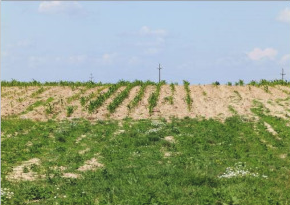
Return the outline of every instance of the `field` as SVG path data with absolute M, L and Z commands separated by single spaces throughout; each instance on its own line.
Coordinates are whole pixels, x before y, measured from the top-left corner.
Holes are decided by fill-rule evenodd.
M 191 86 L 186 81 L 181 85 L 135 81 L 131 83 L 121 82 L 114 84 L 78 85 L 40 85 L 36 83 L 30 85 L 8 84 L 1 87 L 1 204 L 290 204 L 290 89 L 289 84 L 257 84 L 232 86 L 215 83 L 211 85 Z

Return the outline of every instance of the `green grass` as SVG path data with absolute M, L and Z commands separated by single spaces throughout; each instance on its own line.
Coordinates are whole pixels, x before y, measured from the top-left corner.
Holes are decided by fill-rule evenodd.
M 94 123 L 85 120 L 36 122 L 28 120 L 12 119 L 2 119 L 1 126 L 2 137 L 1 148 L 1 189 L 7 189 L 13 193 L 9 200 L 5 194 L 1 196 L 2 204 L 255 204 L 288 204 L 290 194 L 289 183 L 290 157 L 290 127 L 286 126 L 289 121 L 268 115 L 264 106 L 260 102 L 256 101 L 252 110 L 259 118 L 259 122 L 253 122 L 237 116 L 226 119 L 224 123 L 212 119 L 206 120 L 200 120 L 188 118 L 182 119 L 172 119 L 170 123 L 165 120 L 136 120 L 126 119 L 122 121 L 122 127 L 118 126 L 118 121 L 98 121 Z M 32 158 L 40 159 L 41 164 L 23 168 L 25 173 L 32 170 L 42 177 L 33 181 L 26 181 L 10 182 L 6 178 L 13 168 Z M 93 171 L 81 172 L 77 170 L 87 159 L 96 158 L 104 166 Z M 240 170 L 248 171 L 245 176 L 227 177 L 222 177 L 230 167 L 233 171 Z M 273 137 L 264 126 L 264 122 L 270 124 L 282 140 Z M 82 176 L 76 179 L 62 177 L 63 173 L 75 173 Z M 165 136 L 173 136 L 176 143 L 171 143 L 165 140 Z M 52 169 L 56 166 L 67 167 L 64 171 Z M 85 155 L 78 152 L 89 148 Z M 287 154 L 285 159 L 280 158 L 281 154 Z M 171 153 L 169 157 L 164 157 L 164 153 Z M 86 136 L 77 143 L 80 136 Z

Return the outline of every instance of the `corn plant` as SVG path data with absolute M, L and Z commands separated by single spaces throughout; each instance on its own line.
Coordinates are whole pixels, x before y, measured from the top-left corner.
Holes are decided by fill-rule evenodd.
M 170 85 L 171 91 L 171 96 L 168 96 L 166 100 L 169 101 L 169 102 L 172 106 L 174 104 L 173 100 L 174 98 L 175 86 L 172 82 Z
M 132 101 L 127 105 L 127 107 L 129 110 L 129 111 L 131 110 L 139 104 L 143 97 L 145 93 L 145 89 L 147 86 L 147 84 L 142 84 L 139 91 Z
M 216 81 L 211 84 L 215 86 L 216 86 L 220 85 L 220 82 Z
M 116 109 L 129 95 L 129 93 L 133 87 L 141 84 L 143 82 L 139 81 L 135 81 L 135 82 L 129 84 L 126 88 L 126 89 L 121 92 L 112 102 L 108 105 L 107 110 L 109 110 L 110 113 L 113 113 Z
M 99 93 L 105 89 L 106 88 L 108 87 L 106 86 L 104 86 L 100 88 L 96 91 L 98 92 L 91 92 L 88 96 L 84 96 L 80 97 L 80 103 L 84 108 L 87 103 L 88 102 L 93 98 L 99 95 Z
M 48 89 L 48 88 L 41 87 L 41 88 L 36 91 L 30 95 L 32 96 L 30 97 L 35 97 L 39 95 Z
M 183 83 L 184 83 L 184 87 L 186 92 L 186 98 L 185 98 L 189 112 L 191 109 L 193 100 L 192 99 L 190 95 L 190 90 L 189 86 L 190 84 L 189 82 L 184 80 Z
M 70 103 L 74 101 L 80 97 L 82 93 L 83 94 L 90 88 L 88 87 L 85 88 L 80 90 L 80 92 L 76 93 L 76 94 L 71 96 L 67 98 L 67 103 Z
M 107 92 L 100 95 L 99 96 L 96 100 L 92 101 L 91 100 L 88 106 L 88 110 L 91 114 L 95 109 L 98 109 L 105 101 L 106 100 L 120 88 L 120 87 L 125 85 L 129 83 L 125 81 L 121 81 L 116 84 L 112 84 L 114 85 L 110 86 L 108 91 Z
M 235 90 L 234 92 L 237 96 L 239 99 L 240 100 L 242 100 L 242 97 L 239 92 Z
M 75 107 L 73 106 L 68 106 L 66 110 L 67 111 L 66 116 L 69 117 L 72 115 L 75 109 Z
M 141 101 L 144 96 L 146 87 L 149 85 L 155 85 L 155 83 L 150 81 L 145 81 L 147 82 L 141 82 L 140 84 L 141 86 L 139 91 L 132 101 L 127 105 L 128 110 L 130 111 L 138 105 Z
M 239 86 L 244 86 L 244 81 L 240 79 L 237 83 Z
M 269 89 L 268 85 L 264 85 L 264 91 L 267 93 L 269 93 Z
M 54 104 L 52 103 L 47 103 L 46 105 L 46 109 L 45 110 L 46 114 L 53 114 L 54 108 Z
M 158 106 L 157 105 L 158 100 L 160 92 L 161 86 L 165 84 L 165 82 L 163 81 L 159 83 L 156 86 L 156 91 L 151 94 L 148 100 L 149 104 L 149 114 L 151 115 L 153 111 L 154 107 Z

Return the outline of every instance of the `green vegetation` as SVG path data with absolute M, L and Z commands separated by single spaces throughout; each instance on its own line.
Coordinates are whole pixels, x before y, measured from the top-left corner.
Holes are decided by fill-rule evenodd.
M 242 100 L 242 97 L 240 93 L 236 90 L 234 90 L 234 92 L 238 98 L 239 101 Z
M 67 114 L 66 115 L 67 117 L 71 117 L 71 116 L 76 108 L 75 106 L 67 106 L 67 110 L 66 108 Z
M 186 96 L 185 100 L 187 104 L 188 110 L 190 111 L 191 109 L 193 100 L 192 99 L 190 94 L 190 90 L 189 86 L 190 84 L 189 82 L 184 80 L 183 83 L 184 83 L 184 87 L 186 92 Z
M 158 106 L 157 105 L 158 100 L 160 92 L 161 86 L 165 84 L 165 82 L 163 81 L 159 83 L 156 86 L 156 91 L 151 94 L 148 100 L 149 106 L 149 114 L 151 115 L 153 111 L 154 107 Z
M 54 103 L 49 103 L 51 102 L 45 104 L 45 112 L 47 115 L 55 113 L 54 112 Z
M 124 90 L 109 104 L 107 108 L 111 114 L 112 113 L 116 110 L 116 109 L 129 95 L 129 93 L 133 87 L 143 84 L 142 83 L 141 81 L 135 81 L 135 82 L 128 84 L 125 90 Z
M 124 86 L 128 84 L 129 83 L 125 81 L 121 81 L 116 84 L 112 84 L 114 85 L 110 86 L 107 92 L 102 94 L 98 96 L 96 100 L 92 101 L 91 100 L 88 107 L 88 111 L 91 112 L 92 112 L 101 106 L 104 102 L 106 100 L 113 94 L 122 86 Z
M 269 85 L 264 85 L 263 87 L 265 92 L 268 93 L 270 93 L 268 86 Z
M 142 82 L 141 85 L 140 89 L 136 96 L 134 98 L 127 106 L 129 111 L 130 111 L 140 103 L 145 93 L 145 90 L 148 85 L 154 85 L 156 84 L 150 81 L 145 81 L 147 82 Z
M 101 87 L 96 91 L 98 92 L 91 92 L 88 96 L 84 96 L 80 97 L 80 103 L 84 108 L 87 103 L 88 102 L 95 97 L 99 95 L 100 91 L 101 93 L 106 87 L 107 89 L 107 86 L 103 86 Z
M 171 95 L 166 97 L 164 97 L 164 101 L 166 102 L 170 102 L 168 103 L 172 105 L 174 104 L 173 98 L 174 100 L 175 86 L 172 82 L 170 85 Z
M 38 81 L 34 80 L 30 82 L 22 82 L 14 79 L 10 81 L 1 81 L 1 86 L 26 86 L 63 86 L 78 87 L 82 86 L 91 87 L 95 87 L 105 85 L 113 85 L 111 84 L 104 84 L 100 82 L 96 83 L 91 81 L 83 82 L 78 82 L 80 81 L 75 82 L 71 81 L 67 81 L 51 82 L 46 82 L 42 83 Z
M 228 108 L 231 113 L 235 115 L 239 114 L 238 113 L 231 104 L 230 106 L 229 104 Z
M 259 116 L 259 121 L 251 121 L 240 116 L 231 117 L 222 122 L 211 119 L 171 119 L 170 123 L 162 119 L 156 120 L 135 120 L 127 119 L 122 121 L 122 127 L 118 126 L 118 121 L 98 121 L 94 123 L 84 120 L 35 122 L 30 120 L 10 119 L 2 119 L 1 126 L 2 137 L 1 148 L 1 204 L 107 204 L 247 204 L 288 204 L 290 195 L 289 182 L 290 158 L 290 133 L 289 120 L 275 117 L 268 115 L 267 110 L 261 102 L 255 100 L 252 112 Z M 13 167 L 18 166 L 31 159 L 39 159 L 39 164 L 23 165 L 23 174 L 34 173 L 34 181 L 8 181 L 9 177 L 13 171 Z M 83 171 L 79 170 L 85 163 L 94 157 L 101 165 L 94 170 Z M 275 137 L 265 127 L 265 121 L 278 133 Z M 76 178 L 64 178 L 67 173 L 75 174 Z
M 86 92 L 89 88 L 90 87 L 86 87 L 86 88 L 80 90 L 80 92 L 75 94 L 76 95 L 73 95 L 68 98 L 67 99 L 67 103 L 70 103 L 80 98 L 80 96 Z
M 1 81 L 1 86 L 5 87 L 18 86 L 27 88 L 27 86 L 69 86 L 73 88 L 74 89 L 77 87 L 82 87 L 84 86 L 90 88 L 101 86 L 111 86 L 114 84 L 110 83 L 105 83 L 97 82 L 97 83 L 90 81 L 85 82 L 81 82 L 77 81 L 78 82 L 68 81 L 50 82 L 46 82 L 42 83 L 38 81 L 34 80 L 30 82 L 22 82 L 14 79 L 10 81 L 4 81 L 6 80 Z M 287 86 L 290 86 L 290 81 L 284 80 L 285 81 L 279 80 L 267 80 L 263 79 L 259 81 L 255 81 L 253 80 L 247 85 L 260 86 L 266 85 L 270 86 L 281 85 Z M 246 85 L 243 80 L 239 80 L 239 81 L 234 84 L 236 85 Z M 220 85 L 220 82 L 217 81 L 212 83 L 212 85 Z M 232 82 L 228 82 L 227 85 L 232 86 L 233 84 Z M 156 83 L 148 81 L 146 81 L 151 83 L 149 84 L 156 84 Z M 175 83 L 176 86 L 179 83 Z
M 50 97 L 45 101 L 41 101 L 43 100 L 37 101 L 34 103 L 28 106 L 26 110 L 20 114 L 25 114 L 29 112 L 30 112 L 36 108 L 40 106 L 42 106 L 51 102 L 55 99 L 51 97 Z
M 216 86 L 220 85 L 220 82 L 216 81 L 211 84 L 215 86 Z
M 47 90 L 49 89 L 47 88 L 42 87 L 38 89 L 38 90 L 31 94 L 31 97 L 35 97 Z

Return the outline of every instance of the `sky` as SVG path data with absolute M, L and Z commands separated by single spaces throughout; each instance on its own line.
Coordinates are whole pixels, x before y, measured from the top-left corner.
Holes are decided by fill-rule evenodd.
M 19 1 L 11 2 L 1 2 L 1 80 L 8 80 L 14 79 L 22 81 L 30 81 L 34 79 L 42 82 L 63 80 L 74 81 L 88 81 L 92 73 L 95 82 L 116 82 L 120 80 L 145 80 L 158 81 L 158 65 L 161 64 L 161 79 L 170 82 L 181 82 L 186 79 L 192 84 L 209 84 L 216 81 L 222 83 L 235 82 L 241 79 L 245 81 L 265 79 L 272 80 L 281 78 L 281 69 L 284 68 L 287 80 L 290 80 L 290 3 L 285 1 L 203 1 L 100 1 L 29 1 L 23 2 Z

